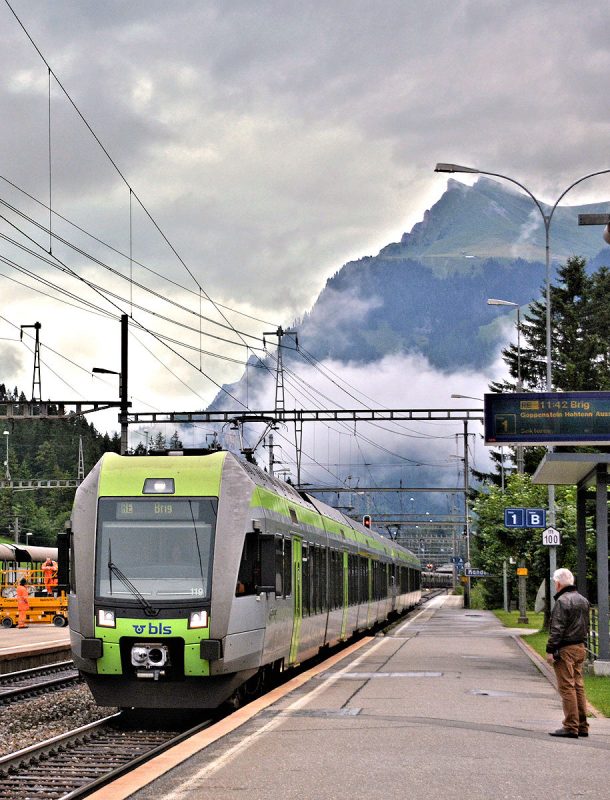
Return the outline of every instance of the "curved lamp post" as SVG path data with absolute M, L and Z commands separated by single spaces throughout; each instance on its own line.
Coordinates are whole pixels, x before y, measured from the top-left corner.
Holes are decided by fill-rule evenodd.
M 508 181 L 519 187 L 531 198 L 542 217 L 545 233 L 545 257 L 546 277 L 545 284 L 546 306 L 546 388 L 547 392 L 552 391 L 552 354 L 551 331 L 551 292 L 550 229 L 553 216 L 560 202 L 569 191 L 579 184 L 588 179 L 600 175 L 610 173 L 610 168 L 590 173 L 579 178 L 568 186 L 559 196 L 551 208 L 550 212 L 546 214 L 541 203 L 529 189 L 517 180 L 506 175 L 465 166 L 448 163 L 436 163 L 435 172 L 452 173 L 465 173 L 486 175 Z M 555 527 L 555 486 L 548 484 L 549 522 L 550 526 Z M 551 577 L 556 567 L 556 547 L 550 546 L 549 551 L 550 569 Z
M 528 188 L 514 178 L 501 174 L 470 167 L 447 163 L 436 163 L 435 172 L 452 173 L 466 173 L 486 175 L 499 178 L 510 182 L 518 186 L 531 198 L 542 217 L 545 233 L 545 257 L 546 277 L 545 281 L 546 311 L 546 391 L 552 391 L 552 356 L 551 333 L 551 301 L 550 297 L 551 281 L 550 268 L 551 264 L 550 255 L 550 228 L 553 216 L 560 202 L 569 191 L 582 182 L 594 176 L 610 173 L 610 168 L 590 173 L 577 179 L 562 192 L 553 205 L 549 213 L 545 213 L 542 204 Z
M 505 306 L 515 308 L 517 313 L 517 390 L 519 393 L 522 389 L 521 368 L 521 356 L 520 333 L 520 305 L 516 302 L 494 298 L 490 298 L 486 301 L 488 305 Z

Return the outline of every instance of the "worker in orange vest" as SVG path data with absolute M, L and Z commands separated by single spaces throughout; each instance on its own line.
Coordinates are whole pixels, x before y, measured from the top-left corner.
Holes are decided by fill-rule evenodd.
M 56 575 L 57 563 L 50 558 L 47 558 L 42 567 L 43 576 L 47 595 L 51 596 L 53 593 L 53 586 L 57 584 Z
M 16 590 L 17 597 L 18 617 L 18 628 L 27 628 L 26 621 L 26 614 L 30 607 L 29 601 L 29 597 L 25 578 L 22 578 L 19 583 Z

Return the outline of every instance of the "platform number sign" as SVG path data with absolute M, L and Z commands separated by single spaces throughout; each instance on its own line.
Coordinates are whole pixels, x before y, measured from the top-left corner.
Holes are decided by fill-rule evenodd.
M 504 526 L 507 528 L 546 528 L 546 510 L 541 508 L 509 508 L 504 508 Z
M 561 544 L 561 535 L 559 531 L 552 527 L 547 527 L 543 532 L 543 544 L 550 546 L 557 546 Z
M 504 525 L 508 528 L 519 528 L 524 527 L 525 517 L 525 508 L 504 508 Z
M 539 508 L 525 508 L 525 528 L 545 528 L 546 524 L 546 510 Z

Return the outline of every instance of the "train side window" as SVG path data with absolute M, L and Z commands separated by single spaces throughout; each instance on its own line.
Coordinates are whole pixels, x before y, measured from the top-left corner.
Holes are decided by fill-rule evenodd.
M 284 593 L 284 581 L 283 577 L 284 571 L 284 554 L 283 549 L 284 541 L 281 536 L 275 536 L 275 591 L 276 597 L 282 597 Z
M 321 578 L 321 600 L 322 610 L 328 610 L 330 605 L 329 598 L 328 575 L 328 561 L 329 553 L 328 548 L 322 546 L 321 553 L 320 578 Z
M 312 611 L 314 614 L 319 613 L 320 609 L 320 549 L 319 545 L 312 545 L 310 549 L 312 560 Z
M 236 587 L 236 595 L 242 596 L 255 594 L 255 589 L 256 585 L 260 584 L 261 567 L 260 554 L 260 538 L 257 531 L 247 532 L 244 541 L 244 545 L 238 573 L 238 577 Z
M 292 539 L 284 539 L 283 565 L 284 587 L 285 596 L 287 597 L 292 594 Z

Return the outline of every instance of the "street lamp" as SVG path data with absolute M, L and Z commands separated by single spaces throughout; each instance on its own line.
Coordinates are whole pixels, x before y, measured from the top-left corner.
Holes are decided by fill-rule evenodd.
M 482 402 L 484 402 L 483 398 L 481 398 L 459 394 L 457 394 L 453 393 L 452 395 L 451 393 L 451 398 L 458 399 L 470 399 Z
M 123 371 L 119 372 L 105 368 L 93 367 L 91 372 L 94 374 L 118 375 L 119 379 L 119 393 L 121 404 L 120 410 L 121 438 L 121 456 L 126 454 L 128 447 L 128 437 L 127 410 L 128 406 L 126 388 L 126 377 Z
M 491 298 L 487 300 L 487 305 L 506 306 L 515 308 L 517 313 L 517 390 L 519 393 L 522 389 L 521 364 L 521 355 L 520 332 L 520 305 L 516 302 L 499 299 Z
M 6 449 L 5 472 L 5 478 L 7 481 L 11 481 L 11 478 L 9 464 L 9 437 L 10 433 L 7 429 L 3 432 L 6 437 Z
M 520 306 L 517 302 L 499 299 L 491 298 L 487 300 L 487 305 L 506 306 L 515 308 L 517 313 L 517 392 L 522 392 L 521 362 L 521 345 L 520 330 L 521 326 L 520 319 Z M 521 474 L 524 472 L 524 460 L 523 447 L 519 445 L 515 448 L 516 452 L 517 472 Z M 502 483 L 504 483 L 503 478 L 504 472 L 503 449 L 501 446 L 502 470 Z

